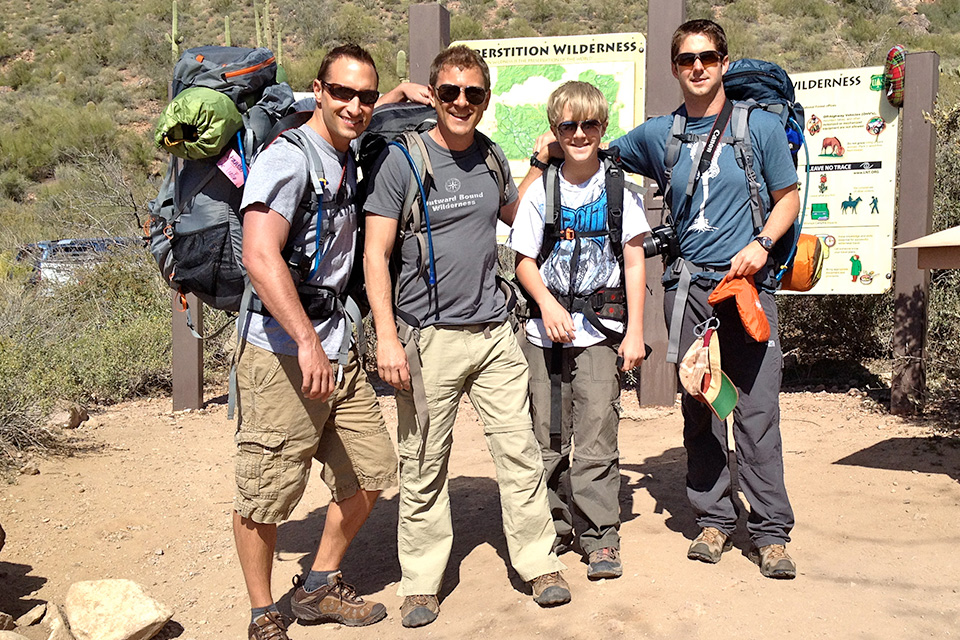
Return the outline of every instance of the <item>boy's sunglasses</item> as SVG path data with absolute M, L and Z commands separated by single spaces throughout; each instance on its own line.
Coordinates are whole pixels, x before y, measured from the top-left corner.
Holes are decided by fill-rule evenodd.
M 562 122 L 556 125 L 558 132 L 564 136 L 574 135 L 579 127 L 585 135 L 597 135 L 601 133 L 602 129 L 602 123 L 596 119 L 587 119 L 589 120 L 577 121 L 570 120 Z
M 335 98 L 341 101 L 348 102 L 352 101 L 354 97 L 359 97 L 360 104 L 369 105 L 375 105 L 380 96 L 378 90 L 356 90 L 342 85 L 329 83 L 321 80 L 322 87 Z
M 720 63 L 723 57 L 718 51 L 712 50 L 707 50 L 697 53 L 686 52 L 678 54 L 674 59 L 674 63 L 680 67 L 692 67 L 699 58 L 704 67 L 708 67 Z
M 456 101 L 462 90 L 468 103 L 472 105 L 479 105 L 483 103 L 487 96 L 487 90 L 481 87 L 473 86 L 462 87 L 452 84 L 443 84 L 435 87 L 436 93 L 441 102 L 448 103 Z

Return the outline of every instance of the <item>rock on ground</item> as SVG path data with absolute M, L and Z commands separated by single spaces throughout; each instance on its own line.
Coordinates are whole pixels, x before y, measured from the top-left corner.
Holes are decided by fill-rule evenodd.
M 123 579 L 109 579 L 107 580 L 78 582 L 72 585 L 68 591 L 64 606 L 70 629 L 77 640 L 149 640 L 172 618 L 173 611 L 145 594 L 141 586 L 132 581 Z
M 27 638 L 19 634 L 12 631 L 4 630 L 0 630 L 0 640 L 28 640 Z
M 16 621 L 16 627 L 27 627 L 35 624 L 43 618 L 46 612 L 46 603 L 42 603 L 34 607 L 26 613 L 19 617 Z
M 0 611 L 0 631 L 13 630 L 16 626 L 13 618 L 8 614 Z

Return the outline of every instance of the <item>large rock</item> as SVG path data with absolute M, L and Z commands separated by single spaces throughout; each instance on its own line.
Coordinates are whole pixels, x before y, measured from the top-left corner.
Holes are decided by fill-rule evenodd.
M 0 640 L 30 640 L 25 637 L 19 634 L 12 631 L 4 630 L 0 630 Z
M 141 586 L 132 581 L 121 579 L 79 582 L 72 585 L 68 591 L 64 605 L 71 632 L 79 640 L 149 640 L 173 617 L 173 611 L 145 594 Z
M 12 630 L 16 628 L 16 625 L 11 615 L 4 612 L 0 612 L 0 631 Z

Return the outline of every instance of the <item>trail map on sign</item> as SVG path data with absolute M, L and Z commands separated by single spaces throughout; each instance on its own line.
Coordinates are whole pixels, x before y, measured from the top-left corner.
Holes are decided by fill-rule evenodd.
M 511 171 L 515 180 L 521 180 L 529 168 L 529 160 L 536 138 L 548 129 L 546 102 L 551 92 L 567 80 L 578 80 L 593 84 L 605 95 L 609 106 L 609 123 L 604 140 L 609 141 L 630 130 L 643 119 L 643 91 L 645 39 L 639 33 L 475 41 L 461 42 L 479 51 L 491 69 L 491 102 L 478 128 L 501 146 L 511 164 Z

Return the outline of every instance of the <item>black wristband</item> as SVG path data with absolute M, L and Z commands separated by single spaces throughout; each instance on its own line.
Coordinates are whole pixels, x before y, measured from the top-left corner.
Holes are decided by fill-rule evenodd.
M 536 153 L 533 153 L 530 158 L 530 166 L 538 169 L 542 171 L 546 171 L 548 167 L 548 164 L 540 161 Z

